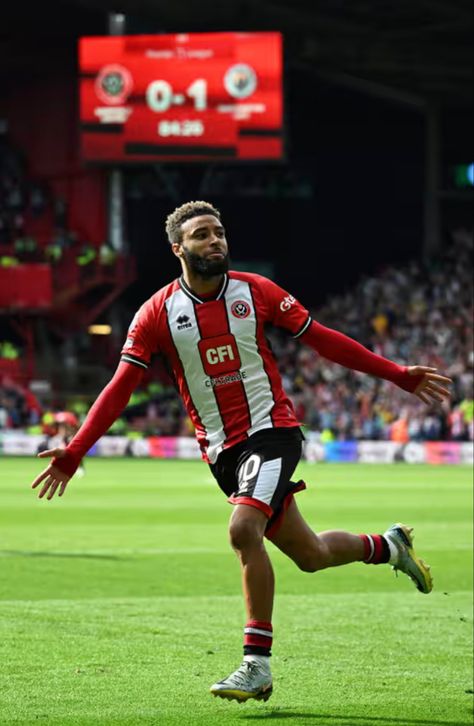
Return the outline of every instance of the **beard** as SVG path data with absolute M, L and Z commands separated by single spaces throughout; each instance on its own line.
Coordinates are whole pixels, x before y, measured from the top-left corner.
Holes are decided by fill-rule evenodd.
M 210 259 L 191 252 L 183 247 L 184 258 L 191 272 L 195 275 L 197 275 L 204 279 L 208 279 L 225 273 L 229 270 L 229 255 L 226 253 L 222 259 Z

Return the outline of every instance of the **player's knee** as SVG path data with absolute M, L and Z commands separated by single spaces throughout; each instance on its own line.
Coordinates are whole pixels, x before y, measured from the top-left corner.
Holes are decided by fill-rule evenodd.
M 231 520 L 229 527 L 229 536 L 231 545 L 235 551 L 239 551 L 260 545 L 262 541 L 262 536 L 253 520 L 245 518 L 239 518 L 241 519 Z

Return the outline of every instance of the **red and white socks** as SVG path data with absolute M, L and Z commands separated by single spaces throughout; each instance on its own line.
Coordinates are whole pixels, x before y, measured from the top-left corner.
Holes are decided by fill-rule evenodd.
M 363 562 L 367 564 L 381 564 L 386 563 L 395 564 L 398 558 L 398 554 L 396 549 L 389 539 L 380 534 L 360 534 L 359 536 L 363 543 L 364 551 Z
M 244 629 L 244 656 L 246 660 L 249 655 L 253 659 L 257 656 L 267 658 L 271 657 L 271 651 L 273 636 L 273 631 L 271 623 L 258 620 L 249 620 Z

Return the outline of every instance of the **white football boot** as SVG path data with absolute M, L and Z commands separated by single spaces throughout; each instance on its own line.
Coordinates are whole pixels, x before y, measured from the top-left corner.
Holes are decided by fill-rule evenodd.
M 235 700 L 242 702 L 252 699 L 267 701 L 270 697 L 272 693 L 272 678 L 269 664 L 265 663 L 263 659 L 244 659 L 240 667 L 225 679 L 216 683 L 211 687 L 210 691 L 213 695 L 230 700 Z
M 408 575 L 415 584 L 419 591 L 426 594 L 430 593 L 433 587 L 433 582 L 429 566 L 422 559 L 418 558 L 413 548 L 413 528 L 399 523 L 393 525 L 385 532 L 383 536 L 389 543 L 391 554 L 390 563 L 395 571 L 400 571 Z

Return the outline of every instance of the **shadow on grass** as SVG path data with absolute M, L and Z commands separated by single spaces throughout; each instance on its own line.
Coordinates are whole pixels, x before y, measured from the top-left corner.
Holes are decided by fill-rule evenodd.
M 394 726 L 398 725 L 403 726 L 472 726 L 472 722 L 430 719 L 411 719 L 392 717 L 375 717 L 327 714 L 290 711 L 280 711 L 276 710 L 260 714 L 239 715 L 240 720 L 257 720 L 288 719 L 303 720 L 306 724 L 311 723 L 323 725 L 324 722 L 334 724 L 334 726 Z
M 45 558 L 64 558 L 110 560 L 120 560 L 125 558 L 119 556 L 113 555 L 86 553 L 71 553 L 51 552 L 11 550 L 0 550 L 0 557 L 22 557 L 26 558 L 30 557 Z

